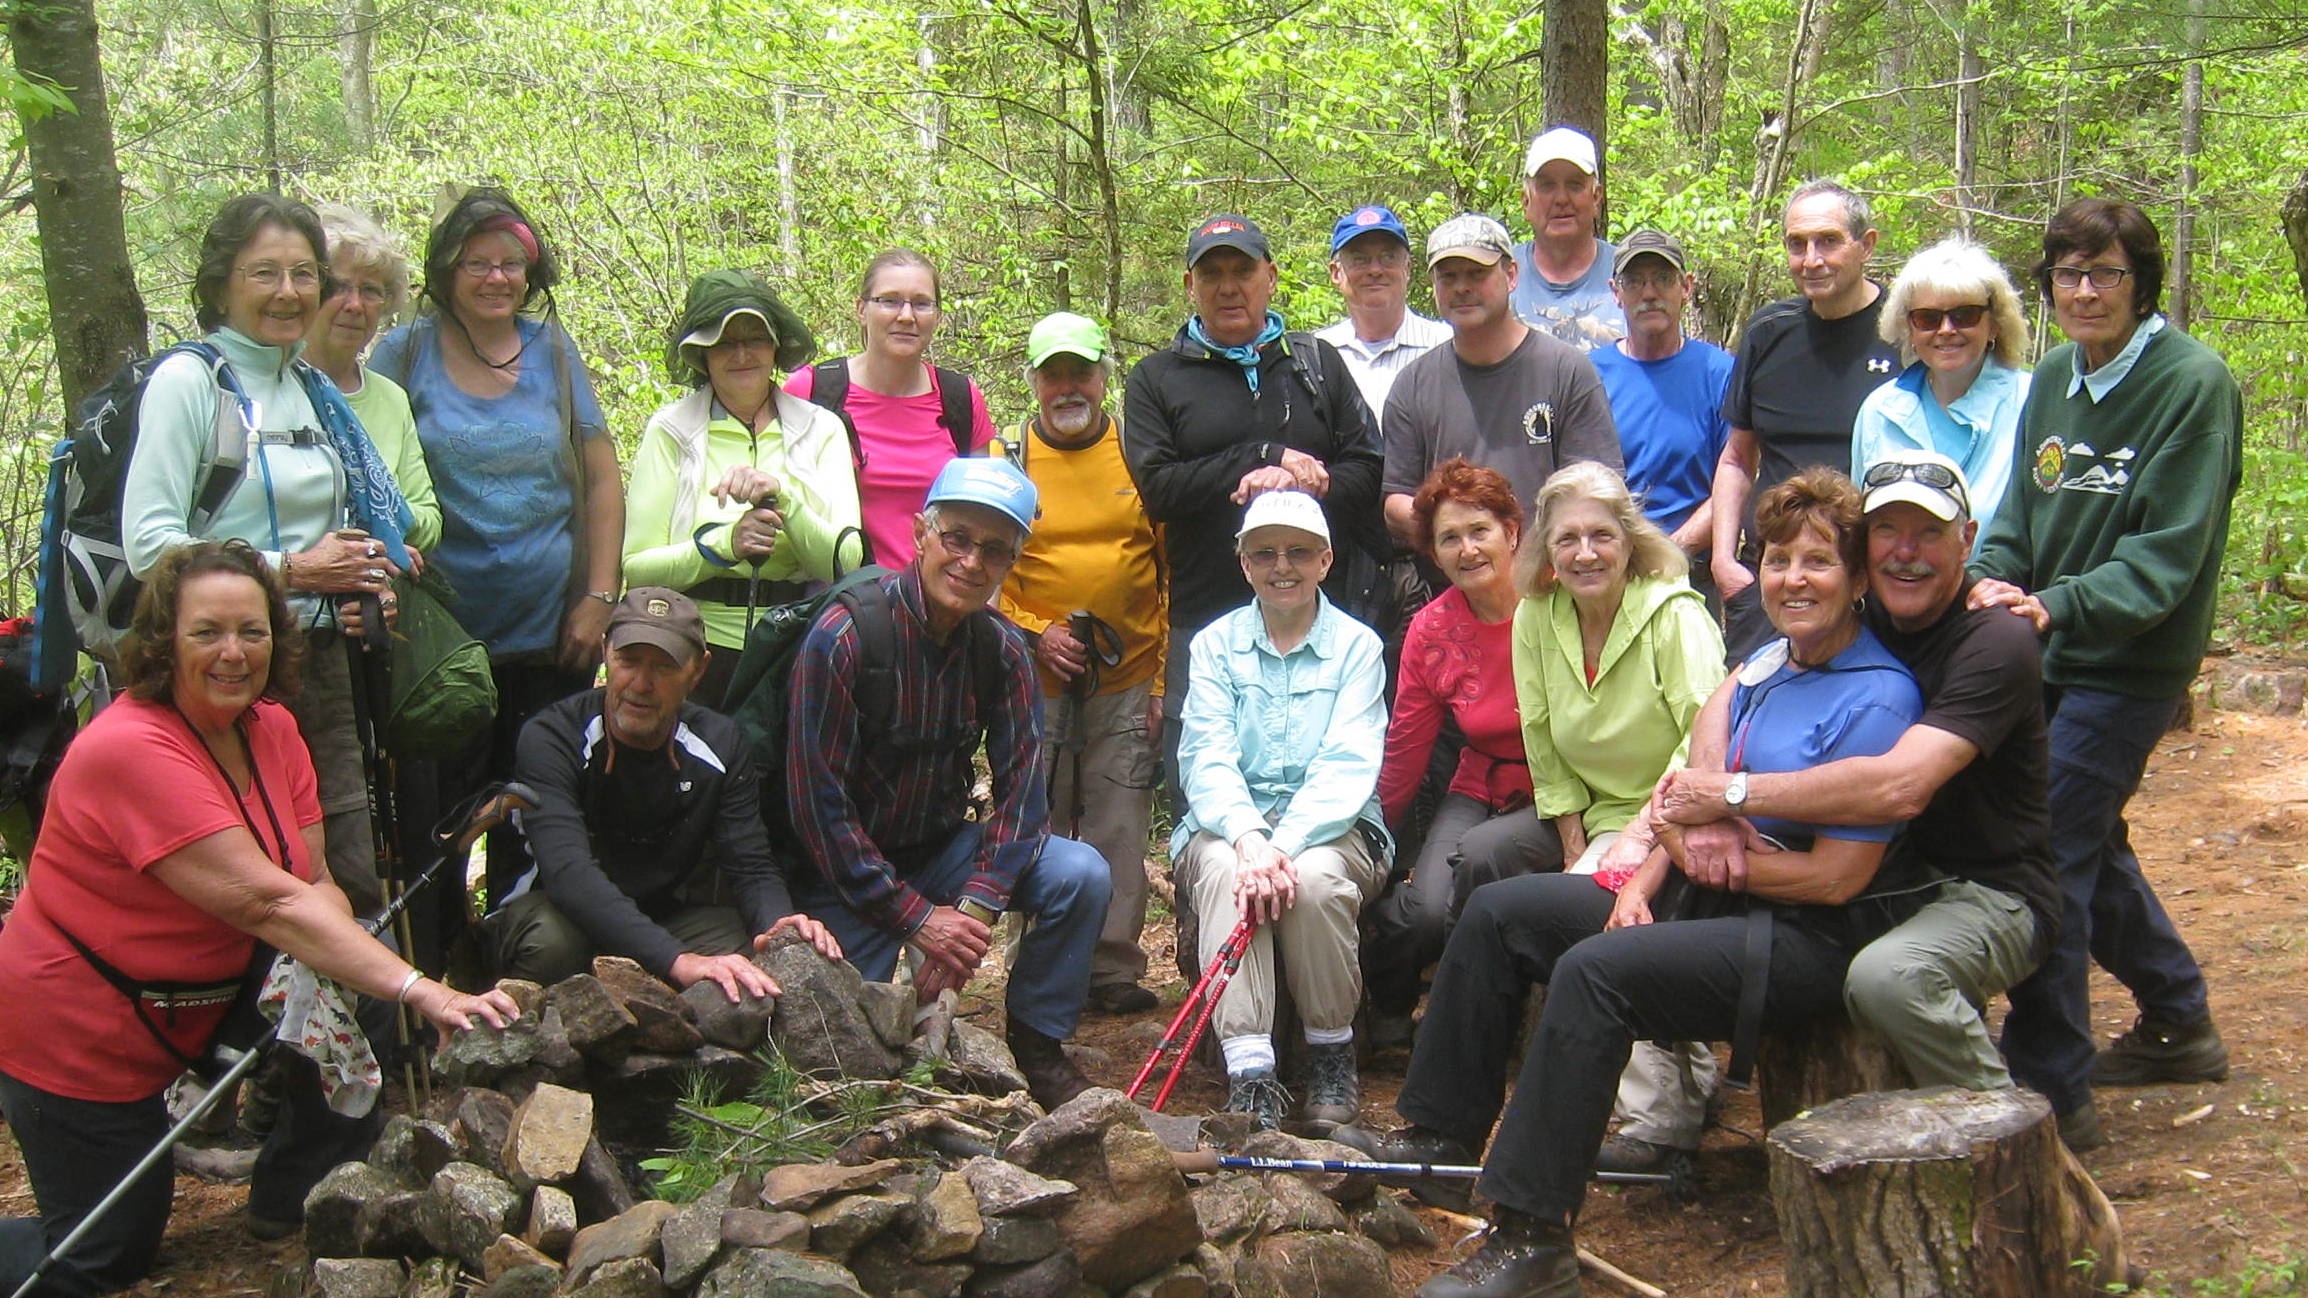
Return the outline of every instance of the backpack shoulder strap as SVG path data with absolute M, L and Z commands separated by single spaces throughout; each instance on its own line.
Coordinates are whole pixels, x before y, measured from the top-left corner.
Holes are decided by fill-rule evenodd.
M 953 442 L 957 457 L 971 454 L 974 428 L 970 381 L 966 375 L 933 365 L 933 374 L 940 396 L 941 407 L 939 421 L 946 427 Z
M 1002 652 L 1003 633 L 1000 616 L 989 610 L 971 616 L 968 623 L 971 637 L 970 653 L 981 732 L 989 728 L 985 721 L 1004 705 L 1007 681 Z
M 853 693 L 860 715 L 861 733 L 878 737 L 886 731 L 895 709 L 896 689 L 895 670 L 896 648 L 895 620 L 890 598 L 877 577 L 851 583 L 838 590 L 837 599 L 849 610 L 858 638 L 858 667 Z
M 167 355 L 181 352 L 199 358 L 208 368 L 218 396 L 210 446 L 196 498 L 187 521 L 192 534 L 202 535 L 239 485 L 246 471 L 249 437 L 255 429 L 244 388 L 220 350 L 205 341 L 194 340 L 177 343 L 155 361 L 155 368 Z
M 854 465 L 862 468 L 865 459 L 858 430 L 845 408 L 850 387 L 848 360 L 847 356 L 837 356 L 818 362 L 811 367 L 813 381 L 809 400 L 831 412 L 840 419 L 848 437 Z
M 1284 344 L 1291 368 L 1308 390 L 1319 406 L 1326 403 L 1327 395 L 1320 363 L 1320 340 L 1312 333 L 1294 330 L 1285 332 Z

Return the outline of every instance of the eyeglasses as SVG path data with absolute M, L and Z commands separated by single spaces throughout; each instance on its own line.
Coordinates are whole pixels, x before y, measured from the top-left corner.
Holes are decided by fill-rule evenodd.
M 944 530 L 937 534 L 941 544 L 948 554 L 956 558 L 966 558 L 974 553 L 984 565 L 990 568 L 1009 568 L 1018 559 L 1018 550 L 1010 542 L 998 539 L 976 539 L 959 530 Z
M 336 287 L 337 295 L 354 295 L 362 304 L 372 307 L 381 307 L 389 298 L 388 292 L 383 286 L 372 283 L 355 284 L 349 281 L 339 281 Z
M 493 275 L 500 274 L 508 280 L 519 280 L 525 278 L 530 262 L 516 258 L 503 261 L 494 261 L 480 257 L 472 257 L 459 262 L 457 269 L 466 277 L 479 281 L 485 281 Z
M 1945 492 L 1952 496 L 1967 515 L 1971 512 L 1968 493 L 1960 475 L 1945 465 L 1929 462 L 1884 461 L 1869 466 L 1863 477 L 1863 486 L 1870 490 L 1904 481 L 1914 481 L 1924 486 Z
M 893 315 L 901 314 L 910 307 L 915 315 L 925 317 L 938 314 L 941 308 L 936 300 L 924 298 L 907 298 L 891 296 L 872 296 L 864 299 L 865 303 L 883 312 Z
M 1250 567 L 1263 571 L 1272 569 L 1285 557 L 1293 568 L 1308 567 L 1315 563 L 1323 552 L 1319 547 L 1297 545 L 1285 549 L 1265 548 L 1244 552 L 1243 558 Z
M 2114 289 L 2135 272 L 2129 267 L 2104 265 L 2088 267 L 2057 265 L 2050 268 L 2048 274 L 2051 281 L 2057 287 L 2071 290 L 2081 286 L 2087 278 L 2095 289 L 2105 290 Z
M 1407 248 L 1389 248 L 1378 252 L 1356 251 L 1344 251 L 1337 258 L 1342 266 L 1355 270 L 1364 270 L 1374 268 L 1407 266 L 1409 258 Z
M 311 291 L 321 283 L 321 273 L 317 264 L 303 263 L 285 268 L 275 263 L 265 262 L 237 269 L 237 273 L 247 282 L 268 290 L 277 290 L 285 282 L 292 285 L 299 291 Z
M 1966 304 L 1952 308 L 1913 308 L 1907 314 L 1907 320 L 1913 330 L 1928 333 L 1938 332 L 1945 323 L 1951 323 L 1959 330 L 1967 330 L 1978 326 L 1986 316 L 1989 309 L 1985 304 Z

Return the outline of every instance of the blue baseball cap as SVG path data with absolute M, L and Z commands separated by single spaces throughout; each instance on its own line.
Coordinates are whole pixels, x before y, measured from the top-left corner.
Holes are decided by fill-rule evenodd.
M 1389 234 L 1398 239 L 1408 248 L 1411 243 L 1406 227 L 1392 210 L 1382 205 L 1367 205 L 1358 208 L 1338 219 L 1333 228 L 1330 245 L 1331 254 L 1335 256 L 1347 243 L 1364 234 L 1378 232 Z
M 1007 459 L 974 456 L 951 459 L 932 482 L 924 508 L 947 502 L 972 503 L 996 510 L 1017 524 L 1023 533 L 1030 533 L 1038 510 L 1038 491 L 1033 481 Z

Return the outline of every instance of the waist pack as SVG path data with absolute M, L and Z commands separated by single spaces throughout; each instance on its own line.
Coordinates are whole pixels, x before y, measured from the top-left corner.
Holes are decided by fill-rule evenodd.
M 493 720 L 499 700 L 486 646 L 468 634 L 447 609 L 454 595 L 436 569 L 429 569 L 418 579 L 399 583 L 399 617 L 392 643 L 390 697 L 383 729 L 389 751 L 411 758 L 446 757 L 459 752 L 468 740 Z

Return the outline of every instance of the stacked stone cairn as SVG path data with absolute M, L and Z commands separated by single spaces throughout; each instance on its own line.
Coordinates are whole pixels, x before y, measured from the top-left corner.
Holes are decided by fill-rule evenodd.
M 1355 1159 L 1354 1151 L 1333 1143 L 1151 1115 L 1112 1089 L 1094 1089 L 1027 1126 L 1000 1155 L 787 1164 L 727 1177 L 687 1204 L 638 1199 L 614 1149 L 638 1156 L 661 1147 L 675 1101 L 698 1071 L 743 1092 L 760 1070 L 753 1053 L 771 1036 L 795 1068 L 824 1078 L 893 1078 L 922 1055 L 908 989 L 872 983 L 792 942 L 759 957 L 786 994 L 733 1005 L 710 983 L 677 994 L 630 962 L 610 959 L 552 988 L 506 982 L 524 1017 L 506 1031 L 480 1029 L 452 1040 L 436 1060 L 437 1096 L 425 1117 L 393 1116 L 367 1162 L 338 1166 L 307 1197 L 305 1239 L 311 1267 L 283 1274 L 275 1298 L 635 1298 L 1077 1298 L 1296 1298 L 1388 1298 L 1396 1292 L 1386 1249 L 1435 1244 L 1420 1218 L 1366 1175 L 1226 1172 L 1188 1182 L 1170 1152 L 1206 1140 L 1266 1158 Z M 957 1020 L 935 1060 L 940 1080 L 994 1095 L 1024 1090 L 999 1037 Z

